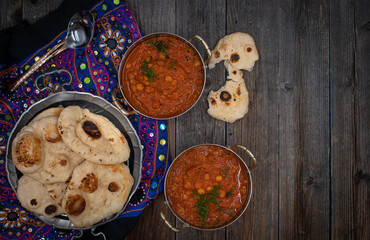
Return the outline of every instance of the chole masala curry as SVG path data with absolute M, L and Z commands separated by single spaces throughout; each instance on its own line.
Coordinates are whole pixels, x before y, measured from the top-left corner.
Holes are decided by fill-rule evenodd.
M 185 151 L 173 162 L 167 176 L 165 188 L 168 201 L 171 208 L 179 218 L 188 223 L 192 226 L 204 229 L 211 229 L 224 226 L 237 218 L 245 208 L 250 195 L 250 180 L 247 169 L 238 156 L 232 151 L 217 145 L 199 145 Z
M 147 39 L 134 46 L 125 61 L 121 79 L 125 98 L 132 107 L 144 115 L 155 118 L 169 118 L 180 115 L 185 112 L 193 106 L 201 95 L 204 84 L 204 68 L 202 60 L 196 50 L 188 43 L 182 39 L 171 35 L 158 35 Z

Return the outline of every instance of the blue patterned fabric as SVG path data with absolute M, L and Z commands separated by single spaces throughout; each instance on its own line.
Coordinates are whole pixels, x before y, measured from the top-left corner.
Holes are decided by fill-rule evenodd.
M 88 92 L 102 97 L 112 103 L 111 95 L 117 84 L 119 63 L 124 53 L 130 45 L 139 39 L 142 35 L 132 14 L 126 5 L 121 0 L 106 0 L 99 3 L 91 9 L 96 21 L 94 34 L 92 42 L 83 49 L 70 49 L 61 53 L 49 61 L 30 77 L 31 81 L 25 82 L 12 96 L 6 96 L 0 92 L 0 221 L 1 239 L 69 239 L 80 232 L 74 231 L 62 234 L 50 226 L 45 224 L 21 206 L 8 182 L 6 171 L 6 150 L 10 134 L 16 123 L 24 111 L 53 92 L 64 91 L 75 91 Z M 142 178 L 138 189 L 135 193 L 128 206 L 119 218 L 139 216 L 143 210 L 163 189 L 164 177 L 169 166 L 168 155 L 168 144 L 167 125 L 165 121 L 155 120 L 139 115 L 133 115 L 129 117 L 142 143 L 143 153 Z M 67 32 L 63 32 L 53 40 L 53 41 L 36 51 L 19 64 L 6 69 L 0 67 L 0 83 L 6 78 L 15 78 L 25 71 L 47 51 L 65 38 Z

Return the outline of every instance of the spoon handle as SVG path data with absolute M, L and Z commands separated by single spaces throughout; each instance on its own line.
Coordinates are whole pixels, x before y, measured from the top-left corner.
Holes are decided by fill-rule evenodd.
M 4 84 L 5 89 L 9 92 L 13 92 L 38 69 L 47 61 L 51 58 L 55 56 L 62 51 L 63 51 L 67 48 L 65 45 L 65 40 L 63 40 L 52 48 L 51 50 L 47 52 L 36 62 L 25 72 L 15 81 L 11 81 Z

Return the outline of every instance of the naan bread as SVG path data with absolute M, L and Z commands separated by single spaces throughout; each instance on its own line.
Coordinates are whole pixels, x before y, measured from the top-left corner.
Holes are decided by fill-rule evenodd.
M 41 168 L 44 164 L 44 159 L 45 159 L 43 150 L 42 141 L 40 136 L 34 136 L 34 130 L 32 127 L 24 126 L 14 139 L 12 143 L 12 160 L 19 171 L 25 174 L 34 172 Z
M 224 65 L 227 70 L 228 74 L 227 79 L 231 80 L 235 82 L 245 82 L 243 76 L 243 72 L 237 68 L 235 67 L 227 61 L 226 62 L 225 60 Z
M 72 150 L 91 162 L 99 164 L 115 164 L 127 161 L 130 155 L 130 149 L 128 143 L 123 134 L 115 127 L 113 123 L 103 116 L 92 113 L 87 109 L 83 109 L 77 106 L 68 106 L 60 114 L 58 123 L 59 131 L 64 141 Z
M 211 91 L 208 97 L 209 108 L 207 112 L 211 116 L 217 119 L 227 122 L 232 123 L 241 118 L 248 112 L 249 98 L 248 92 L 243 78 L 242 72 L 229 64 L 230 63 L 225 62 L 225 66 L 227 67 L 229 74 L 228 78 L 232 80 L 227 81 L 225 85 L 215 92 Z
M 105 165 L 96 164 L 86 161 L 74 169 L 74 171 L 65 195 L 62 201 L 62 205 L 68 215 L 71 222 L 77 227 L 89 227 L 103 219 L 122 210 L 132 187 L 134 180 L 130 173 L 129 169 L 125 164 Z
M 215 64 L 216 64 L 223 60 L 227 60 L 229 62 L 235 67 L 239 69 L 244 69 L 250 71 L 252 70 L 255 63 L 259 58 L 258 52 L 253 38 L 249 34 L 240 32 L 236 32 L 226 36 L 224 38 L 220 39 L 215 48 L 212 52 L 212 57 L 211 57 L 208 65 L 210 69 L 214 68 Z
M 58 205 L 56 201 L 51 198 L 46 187 L 42 184 L 34 179 L 27 176 L 28 175 L 23 175 L 18 181 L 17 196 L 23 207 L 28 210 L 35 213 L 42 215 L 46 217 L 52 217 L 64 213 L 64 210 Z
M 48 192 L 50 197 L 60 205 L 61 205 L 62 200 L 65 194 L 67 186 L 69 186 L 65 183 L 53 183 L 51 184 L 46 184 L 44 185 L 46 188 Z
M 84 160 L 81 156 L 75 153 L 63 142 L 61 137 L 57 128 L 58 118 L 55 114 L 41 118 L 35 119 L 18 133 L 13 142 L 12 153 L 13 151 L 12 158 L 16 166 L 22 173 L 27 174 L 31 177 L 45 184 L 47 183 L 66 182 L 71 175 L 74 168 Z
M 60 113 L 63 109 L 62 107 L 53 107 L 55 108 L 50 108 L 45 110 L 38 114 L 31 120 L 29 124 L 37 120 L 39 120 L 46 117 L 53 116 L 59 117 Z

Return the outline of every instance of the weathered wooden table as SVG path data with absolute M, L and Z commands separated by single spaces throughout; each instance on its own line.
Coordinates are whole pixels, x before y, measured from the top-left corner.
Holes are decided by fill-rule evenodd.
M 250 98 L 250 110 L 244 118 L 232 124 L 226 124 L 207 115 L 207 104 L 206 97 L 210 90 L 218 90 L 225 82 L 226 73 L 221 63 L 215 69 L 207 71 L 207 84 L 202 98 L 192 110 L 177 119 L 168 121 L 170 152 L 172 158 L 188 147 L 202 143 L 215 143 L 223 145 L 243 144 L 255 154 L 259 164 L 253 172 L 253 195 L 248 209 L 236 223 L 224 229 L 210 232 L 188 229 L 176 235 L 162 222 L 159 215 L 164 199 L 163 194 L 146 209 L 135 229 L 126 239 L 370 239 L 370 21 L 370 4 L 368 0 L 341 1 L 302 1 L 284 0 L 280 1 L 202 0 L 177 1 L 169 0 L 152 1 L 126 0 L 144 34 L 162 31 L 175 33 L 188 38 L 196 34 L 203 36 L 212 49 L 223 35 L 238 31 L 247 32 L 255 38 L 260 57 L 252 72 L 243 72 Z M 2 29 L 13 25 L 24 19 L 33 22 L 58 6 L 61 1 L 35 0 L 1 0 L 0 5 L 0 25 Z M 177 220 L 168 211 L 167 216 L 174 225 Z M 247 158 L 245 154 L 239 153 L 243 158 Z

